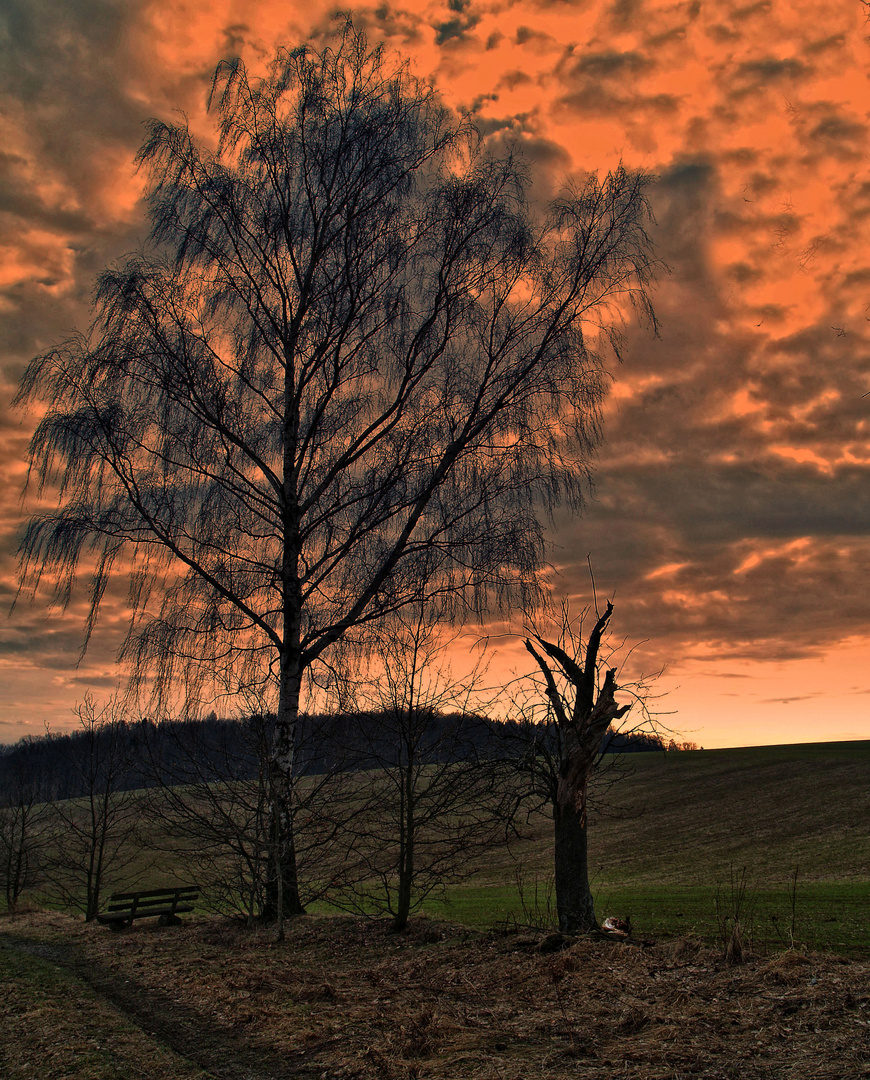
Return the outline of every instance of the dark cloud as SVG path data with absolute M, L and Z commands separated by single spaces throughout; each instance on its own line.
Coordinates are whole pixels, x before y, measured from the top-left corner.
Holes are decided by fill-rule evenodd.
M 743 539 L 778 542 L 811 537 L 833 541 L 837 537 L 850 544 L 870 534 L 870 494 L 866 490 L 865 469 L 853 467 L 849 475 L 832 478 L 797 462 L 772 462 L 768 472 L 761 466 L 697 464 L 670 461 L 663 465 L 612 471 L 597 489 L 596 519 L 624 521 L 630 509 L 632 518 L 661 525 L 675 536 L 686 551 L 703 545 L 736 544 Z M 660 559 L 658 551 L 650 551 L 652 559 Z
M 643 78 L 656 70 L 656 61 L 650 56 L 636 50 L 602 49 L 594 44 L 581 51 L 575 48 L 567 50 L 555 69 L 561 90 L 554 104 L 555 112 L 567 111 L 586 116 L 622 116 L 628 124 L 642 121 L 646 116 L 673 115 L 678 107 L 678 97 L 671 93 L 648 93 L 643 88 Z
M 758 60 L 747 61 L 737 66 L 735 74 L 738 80 L 745 82 L 751 89 L 756 89 L 763 85 L 777 84 L 783 81 L 799 80 L 810 77 L 813 69 L 796 58 L 783 58 L 768 57 Z
M 864 156 L 867 131 L 867 125 L 847 118 L 830 108 L 830 111 L 811 128 L 807 136 L 808 141 L 821 148 L 825 152 L 844 160 L 857 159 Z
M 47 0 L 27 0 L 26 4 L 13 1 L 7 5 L 10 37 L 16 47 L 7 50 L 0 75 L 0 89 L 15 106 L 11 119 L 26 130 L 39 163 L 59 171 L 81 194 L 91 194 L 100 177 L 104 152 L 113 142 L 134 149 L 141 138 L 142 106 L 123 90 L 138 62 L 123 47 L 139 5 L 103 0 L 61 5 Z
M 643 15 L 644 4 L 642 0 L 615 0 L 610 10 L 610 21 L 615 30 L 626 30 L 634 26 Z
M 562 145 L 526 129 L 524 121 L 533 122 L 533 117 L 492 117 L 478 124 L 480 129 L 488 138 L 488 143 L 495 154 L 508 149 L 519 153 L 530 176 L 529 196 L 537 202 L 548 202 L 562 188 L 572 169 L 571 157 Z
M 540 136 L 530 135 L 523 138 L 520 143 L 523 160 L 531 165 L 547 172 L 556 185 L 567 174 L 571 167 L 571 157 L 563 146 L 549 139 Z
M 517 30 L 515 38 L 516 44 L 522 46 L 530 46 L 536 50 L 548 52 L 561 48 L 553 36 L 547 33 L 541 32 L 527 26 L 520 26 Z
M 754 676 L 741 672 L 727 671 L 721 673 L 710 669 L 706 670 L 698 668 L 694 674 L 705 677 L 709 677 L 720 678 L 724 680 L 751 680 Z
M 710 155 L 698 155 L 694 157 L 677 158 L 661 171 L 652 198 L 657 223 L 654 234 L 660 256 L 672 269 L 674 281 L 689 283 L 693 294 L 703 290 L 706 296 L 697 300 L 705 305 L 714 299 L 715 288 L 711 280 L 708 241 L 712 231 L 713 209 L 719 189 L 718 167 Z M 685 301 L 681 299 L 674 311 L 685 310 Z
M 0 656 L 27 659 L 40 669 L 52 669 L 67 671 L 75 668 L 81 654 L 81 631 L 59 630 L 56 620 L 46 620 L 41 623 L 30 623 L 24 626 L 17 625 L 13 621 L 0 638 Z
M 706 30 L 706 35 L 718 44 L 723 44 L 733 42 L 739 40 L 741 36 L 740 30 L 735 26 L 724 23 L 718 23 L 709 26 Z
M 92 93 L 102 74 L 117 61 L 117 53 L 130 17 L 138 6 L 118 0 L 95 0 L 59 5 L 45 0 L 5 0 L 3 14 L 9 40 L 17 46 L 8 51 L 4 61 L 2 80 L 8 86 L 14 86 L 18 97 L 27 103 L 43 99 L 49 83 L 79 83 L 84 90 Z M 50 56 L 53 64 L 44 64 Z
M 221 50 L 225 58 L 230 59 L 240 55 L 249 39 L 251 31 L 250 25 L 243 23 L 236 23 L 224 27 L 222 31 L 223 41 Z
M 761 107 L 771 111 L 781 107 L 776 99 L 784 93 L 797 95 L 804 87 L 812 85 L 815 74 L 812 65 L 796 57 L 782 57 L 765 56 L 751 59 L 738 64 L 726 63 L 715 65 L 714 76 L 722 89 L 723 95 L 721 116 L 728 117 L 736 127 L 743 109 L 757 110 Z M 728 109 L 735 110 L 729 114 Z
M 634 639 L 646 642 L 643 652 L 658 663 L 678 664 L 695 655 L 745 659 L 809 657 L 824 654 L 840 636 L 864 632 L 868 610 L 863 594 L 853 588 L 857 574 L 870 574 L 870 542 L 863 536 L 822 541 L 811 537 L 811 521 L 801 534 L 797 515 L 786 512 L 780 522 L 769 520 L 757 503 L 748 507 L 744 529 L 729 528 L 730 537 L 720 537 L 715 515 L 724 508 L 705 484 L 691 503 L 707 520 L 693 523 L 681 501 L 668 503 L 666 494 L 637 480 L 638 487 L 628 492 L 617 482 L 606 481 L 606 496 L 622 505 L 621 513 L 602 514 L 599 504 L 592 504 L 583 523 L 566 527 L 556 559 L 568 579 L 580 582 L 586 552 L 591 550 L 600 589 L 617 591 L 621 624 L 630 628 Z M 767 533 L 781 532 L 782 536 L 750 539 L 757 523 Z M 583 545 L 574 560 L 569 555 L 575 534 Z
M 496 92 L 502 88 L 512 91 L 520 86 L 533 84 L 534 80 L 527 72 L 517 69 L 505 73 L 496 85 Z M 491 96 L 489 99 L 494 100 Z
M 71 679 L 72 684 L 81 687 L 85 690 L 106 690 L 110 692 L 117 690 L 122 679 L 122 674 L 120 668 L 113 672 L 103 676 L 92 673 L 76 675 Z
M 743 261 L 730 264 L 726 269 L 726 273 L 739 285 L 743 285 L 757 280 L 763 276 L 763 270 L 759 267 Z
M 759 17 L 765 16 L 770 14 L 772 9 L 772 4 L 771 0 L 758 0 L 756 2 L 741 6 L 734 6 L 730 12 L 730 18 L 735 22 L 746 22 Z
M 506 138 L 508 132 L 516 133 L 519 125 L 515 116 L 493 116 L 476 116 L 475 125 L 478 131 L 485 137 L 489 137 L 499 133 L 505 133 Z M 497 95 L 483 95 L 472 103 L 470 112 L 475 113 L 483 106 L 497 99 Z
M 791 126 L 796 137 L 804 150 L 804 156 L 801 164 L 803 168 L 814 168 L 825 157 L 850 165 L 863 159 L 867 152 L 868 132 L 865 115 L 856 113 L 850 102 L 834 102 L 827 100 L 806 100 L 799 102 L 789 102 L 787 109 Z M 861 186 L 850 179 L 845 182 L 841 181 L 832 185 L 832 196 L 836 203 L 848 192 L 849 199 L 861 201 Z
M 795 695 L 787 697 L 773 698 L 766 698 L 760 699 L 759 704 L 770 704 L 774 705 L 778 704 L 785 705 L 816 699 L 823 695 L 818 692 L 799 695 Z
M 372 10 L 362 8 L 354 11 L 355 24 L 367 32 L 374 32 L 376 36 L 394 45 L 402 51 L 410 51 L 417 47 L 429 31 L 429 25 L 421 14 L 387 3 L 382 3 Z M 324 36 L 335 23 L 331 20 L 323 28 Z
M 468 24 L 463 19 L 455 18 L 436 25 L 436 44 L 441 45 L 453 38 L 462 38 L 465 32 L 468 28 Z
M 140 61 L 126 45 L 140 5 L 97 0 L 74 4 L 60 4 L 45 0 L 6 3 L 7 26 L 14 47 L 8 48 L 0 74 L 7 138 L 0 218 L 6 242 L 15 248 L 17 259 L 0 264 L 0 314 L 4 344 L 2 363 L 7 377 L 19 375 L 22 364 L 86 322 L 94 272 L 134 244 L 143 227 L 136 203 L 140 182 L 134 176 L 133 158 L 141 138 L 145 110 L 132 91 Z
M 678 108 L 678 99 L 672 94 L 661 94 L 646 96 L 622 92 L 611 88 L 603 84 L 589 82 L 580 89 L 559 99 L 556 106 L 574 111 L 583 116 L 622 116 L 640 120 L 646 112 L 656 116 L 663 116 L 675 113 Z
M 842 285 L 844 289 L 848 289 L 856 288 L 870 297 L 870 267 L 865 267 L 848 273 L 842 278 Z
M 677 159 L 661 172 L 657 190 L 669 194 L 675 194 L 678 199 L 691 201 L 695 207 L 708 197 L 711 185 L 715 179 L 716 169 L 713 161 L 709 156 L 690 159 Z
M 16 385 L 27 362 L 66 338 L 76 329 L 86 328 L 91 320 L 91 305 L 97 275 L 110 263 L 136 248 L 144 238 L 147 228 L 144 219 L 137 219 L 128 224 L 120 221 L 114 229 L 98 231 L 91 229 L 68 235 L 63 225 L 56 222 L 46 233 L 43 248 L 29 242 L 26 235 L 29 226 L 14 229 L 20 253 L 31 252 L 34 263 L 32 272 L 0 287 L 0 334 L 4 342 L 0 356 L 0 373 Z
M 840 52 L 846 46 L 846 35 L 843 33 L 836 33 L 809 43 L 804 50 L 805 54 L 809 56 L 814 56 L 835 51 Z
M 471 0 L 448 0 L 448 9 L 456 13 L 455 17 L 435 26 L 436 32 L 436 44 L 440 46 L 453 39 L 464 39 L 470 30 L 474 29 L 480 21 L 480 15 L 471 11 Z
M 610 50 L 582 54 L 569 74 L 569 78 L 580 79 L 590 78 L 597 79 L 621 79 L 642 74 L 650 70 L 655 66 L 652 60 L 635 51 L 622 52 Z

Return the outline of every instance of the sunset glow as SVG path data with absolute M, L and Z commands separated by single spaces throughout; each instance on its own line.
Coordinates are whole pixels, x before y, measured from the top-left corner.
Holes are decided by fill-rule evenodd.
M 588 558 L 600 597 L 614 596 L 614 633 L 634 646 L 628 675 L 658 672 L 656 707 L 665 726 L 706 747 L 870 737 L 870 336 L 870 25 L 856 0 L 704 4 L 632 0 L 450 0 L 447 4 L 399 1 L 396 5 L 345 4 L 370 37 L 400 52 L 454 109 L 468 111 L 488 139 L 519 139 L 541 196 L 557 192 L 570 171 L 603 173 L 619 164 L 653 173 L 656 253 L 666 266 L 654 294 L 659 335 L 628 320 L 623 364 L 614 362 L 594 488 L 582 517 L 560 516 L 551 529 L 555 595 L 581 608 L 591 600 Z M 3 326 L 0 443 L 5 482 L 0 495 L 0 593 L 7 613 L 17 593 L 17 530 L 37 501 L 20 502 L 33 417 L 11 411 L 11 398 L 29 359 L 88 323 L 94 276 L 145 238 L 147 225 L 134 158 L 148 117 L 170 119 L 180 109 L 204 138 L 211 130 L 205 102 L 216 63 L 239 55 L 256 72 L 280 46 L 323 37 L 335 9 L 326 4 L 224 0 L 13 0 L 6 10 L 2 121 L 4 194 L 0 209 L 0 316 Z M 85 591 L 64 612 L 24 599 L 0 623 L 0 743 L 74 725 L 73 707 L 87 689 L 108 694 L 120 680 L 114 657 L 125 626 L 125 594 L 110 592 L 89 650 L 79 663 Z M 527 669 L 520 613 L 479 630 L 494 642 L 490 676 L 505 681 Z

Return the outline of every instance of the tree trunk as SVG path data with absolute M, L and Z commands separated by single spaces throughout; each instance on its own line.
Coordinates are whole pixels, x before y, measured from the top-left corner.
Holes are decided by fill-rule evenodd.
M 292 782 L 289 792 L 276 793 L 271 807 L 272 827 L 272 856 L 269 861 L 265 886 L 265 902 L 262 912 L 262 919 L 266 922 L 281 922 L 283 917 L 305 914 L 305 909 L 301 901 L 299 888 L 292 806 Z M 281 872 L 280 883 L 277 875 L 279 867 Z
M 282 660 L 278 710 L 271 754 L 271 778 L 273 859 L 267 882 L 266 902 L 263 914 L 266 921 L 282 920 L 284 916 L 292 916 L 306 913 L 300 898 L 297 868 L 294 823 L 294 805 L 295 783 L 294 768 L 301 681 L 300 667 L 285 656 Z
M 555 886 L 559 928 L 562 933 L 571 935 L 587 933 L 597 927 L 593 899 L 589 882 L 587 856 L 587 826 L 585 810 L 585 796 L 582 801 L 582 809 L 578 809 L 576 801 L 570 797 L 564 800 L 560 799 L 554 807 L 555 861 Z
M 392 931 L 397 932 L 404 930 L 407 926 L 411 905 L 412 889 L 414 877 L 414 850 L 415 824 L 413 818 L 413 802 L 411 802 L 409 811 L 406 817 L 404 832 L 400 845 L 398 892 L 395 917 L 392 926 Z

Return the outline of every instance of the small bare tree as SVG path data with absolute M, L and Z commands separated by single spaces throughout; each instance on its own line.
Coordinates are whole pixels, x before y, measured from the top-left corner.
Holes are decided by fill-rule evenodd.
M 35 773 L 23 755 L 17 754 L 4 764 L 2 789 L 0 793 L 0 876 L 8 911 L 16 911 L 23 892 L 44 882 L 45 852 L 50 839 L 49 820 L 51 808 L 49 788 L 45 777 Z
M 154 845 L 184 855 L 185 863 L 203 890 L 203 902 L 221 913 L 245 917 L 249 925 L 269 916 L 269 888 L 276 878 L 276 856 L 270 770 L 274 717 L 256 710 L 233 719 L 176 720 L 144 725 L 147 751 L 144 772 L 149 784 L 148 806 Z M 343 768 L 346 756 L 318 718 L 303 717 L 297 746 L 294 803 L 296 855 L 303 874 L 302 902 L 320 899 L 333 883 L 334 873 L 325 876 L 321 869 L 329 862 L 346 819 L 353 814 L 357 800 L 348 794 L 354 778 Z
M 362 762 L 366 771 L 359 774 L 360 812 L 349 827 L 354 852 L 349 857 L 357 876 L 343 889 L 344 900 L 360 910 L 390 913 L 394 932 L 405 929 L 410 915 L 431 895 L 472 870 L 476 855 L 504 839 L 507 810 L 513 799 L 506 763 L 491 756 L 496 747 L 488 722 L 476 709 L 481 673 L 480 663 L 465 677 L 454 677 L 445 657 L 456 641 L 430 622 L 425 604 L 399 614 L 386 626 L 377 653 L 374 689 L 368 700 L 371 708 L 360 725 Z
M 243 914 L 251 924 L 262 915 L 270 855 L 270 827 L 268 765 L 268 718 L 254 715 L 232 722 L 209 719 L 167 720 L 144 724 L 146 752 L 144 770 L 149 786 L 147 804 L 153 841 L 158 848 L 184 854 L 187 875 L 204 890 L 203 902 L 226 914 Z
M 73 737 L 48 735 L 50 739 L 62 746 L 67 782 L 77 794 L 75 798 L 55 801 L 52 806 L 51 828 L 53 839 L 45 870 L 52 890 L 66 905 L 83 910 L 86 921 L 92 921 L 98 913 L 104 882 L 121 874 L 138 858 L 140 844 L 138 826 L 142 801 L 131 788 L 133 769 L 129 731 L 118 700 L 114 697 L 101 708 L 97 707 L 91 694 L 87 693 L 76 709 L 80 729 Z

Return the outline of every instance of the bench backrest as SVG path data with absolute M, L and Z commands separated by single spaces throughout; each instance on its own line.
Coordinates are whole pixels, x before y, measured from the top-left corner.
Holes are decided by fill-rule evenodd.
M 111 912 L 129 909 L 134 903 L 139 910 L 144 908 L 161 906 L 170 903 L 189 903 L 197 899 L 199 894 L 199 886 L 189 886 L 187 887 L 157 889 L 137 892 L 115 893 L 111 895 L 107 910 Z

